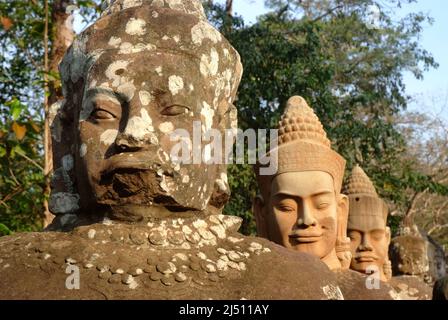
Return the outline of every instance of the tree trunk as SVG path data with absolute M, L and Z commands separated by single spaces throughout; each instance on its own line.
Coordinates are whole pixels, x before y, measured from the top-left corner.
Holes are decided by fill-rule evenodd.
M 233 5 L 233 0 L 226 0 L 226 14 L 230 17 L 232 17 Z
M 45 228 L 51 222 L 54 217 L 49 210 L 47 201 L 50 191 L 50 176 L 53 169 L 53 165 L 49 114 L 50 106 L 54 103 L 62 99 L 62 92 L 60 80 L 54 76 L 58 74 L 58 66 L 65 52 L 72 42 L 74 38 L 74 33 L 72 24 L 73 18 L 71 14 L 66 12 L 66 8 L 70 5 L 70 0 L 55 0 L 52 5 L 51 12 L 51 30 L 49 30 L 49 15 L 48 0 L 45 3 L 46 16 L 44 41 L 45 41 L 45 59 L 44 63 L 45 67 L 45 88 L 44 109 L 45 113 L 44 136 L 45 166 L 44 165 L 45 185 L 44 218 L 43 224 Z M 48 47 L 49 41 L 51 41 L 51 51 L 50 53 Z

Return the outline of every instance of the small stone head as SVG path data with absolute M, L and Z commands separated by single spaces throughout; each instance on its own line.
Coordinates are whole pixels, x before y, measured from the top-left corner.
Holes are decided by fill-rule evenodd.
M 372 182 L 362 169 L 357 164 L 353 169 L 344 188 L 344 192 L 349 198 L 349 215 L 348 220 L 347 233 L 350 238 L 350 245 L 352 254 L 352 258 L 350 268 L 356 271 L 364 273 L 370 273 L 378 270 L 383 281 L 388 280 L 384 271 L 384 266 L 389 265 L 388 252 L 388 248 L 390 241 L 390 229 L 386 226 L 388 210 L 387 205 L 378 196 Z
M 272 149 L 271 153 L 277 152 L 278 170 L 276 174 L 264 177 L 256 167 L 256 172 L 261 195 L 254 200 L 254 211 L 257 223 L 257 230 L 260 235 L 288 248 L 317 256 L 332 269 L 341 269 L 341 264 L 337 257 L 335 248 L 337 241 L 347 241 L 345 236 L 348 208 L 348 198 L 340 193 L 345 164 L 345 160 L 330 147 L 330 143 L 320 121 L 302 97 L 294 96 L 289 99 L 279 127 L 278 148 Z
M 69 49 L 59 67 L 63 83 L 64 101 L 52 110 L 55 115 L 52 125 L 55 170 L 49 207 L 56 214 L 66 213 L 91 214 L 96 212 L 105 213 L 114 218 L 134 221 L 149 217 L 158 217 L 186 211 L 204 212 L 208 209 L 220 210 L 228 199 L 229 193 L 226 177 L 226 166 L 218 164 L 175 162 L 176 148 L 191 153 L 194 142 L 203 151 L 207 141 L 192 141 L 195 124 L 201 135 L 210 129 L 224 130 L 236 126 L 236 108 L 232 105 L 241 76 L 242 68 L 238 53 L 217 30 L 207 23 L 200 0 L 117 0 L 111 2 L 97 21 L 80 35 Z
M 392 263 L 392 267 L 393 275 L 412 275 L 419 276 L 424 279 L 427 275 L 429 270 L 429 263 L 426 243 L 423 237 L 411 235 L 402 235 L 404 236 L 399 236 L 392 239 L 389 248 L 389 256 Z

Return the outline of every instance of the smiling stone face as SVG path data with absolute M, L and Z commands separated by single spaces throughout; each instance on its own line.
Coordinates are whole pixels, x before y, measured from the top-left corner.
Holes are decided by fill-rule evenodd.
M 336 241 L 337 209 L 336 193 L 334 189 L 333 179 L 328 173 L 320 171 L 285 172 L 274 178 L 271 187 L 271 200 L 268 226 L 269 238 L 273 241 L 293 250 L 314 254 L 323 260 L 333 252 Z
M 53 124 L 56 166 L 62 155 L 68 154 L 74 163 L 70 172 L 66 170 L 54 179 L 52 197 L 61 203 L 71 195 L 76 205 L 57 213 L 67 213 L 79 211 L 104 211 L 119 219 L 139 220 L 143 217 L 159 217 L 170 213 L 190 210 L 203 211 L 210 205 L 220 209 L 225 202 L 221 194 L 229 194 L 225 165 L 205 163 L 211 149 L 203 135 L 212 128 L 223 132 L 236 124 L 236 112 L 232 104 L 242 72 L 238 54 L 215 28 L 206 22 L 203 16 L 187 6 L 172 8 L 169 2 L 162 8 L 155 1 L 116 12 L 116 6 L 82 34 L 69 50 L 60 66 L 64 87 L 65 100 Z M 191 160 L 195 151 L 199 149 L 201 161 L 191 163 L 179 162 L 172 157 L 173 150 L 181 143 Z M 199 130 L 199 142 L 194 145 L 194 127 Z M 66 190 L 67 183 L 63 178 L 68 176 L 71 190 Z
M 341 185 L 345 164 L 345 160 L 331 148 L 331 144 L 318 118 L 302 97 L 294 96 L 288 100 L 286 108 L 279 125 L 278 147 L 271 150 L 271 154 L 278 154 L 278 170 L 276 174 L 266 177 L 256 170 L 258 182 L 261 192 L 261 196 L 255 199 L 253 208 L 257 224 L 257 230 L 259 235 L 293 250 L 304 252 L 317 256 L 332 270 L 347 268 L 351 258 L 348 246 L 349 240 L 346 236 L 346 231 L 348 208 L 348 198 L 340 193 Z

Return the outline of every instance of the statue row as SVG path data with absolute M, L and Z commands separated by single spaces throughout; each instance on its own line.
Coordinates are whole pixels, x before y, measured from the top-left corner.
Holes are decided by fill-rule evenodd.
M 17 234 L 0 238 L 0 298 L 131 299 L 426 299 L 431 297 L 425 288 L 411 282 L 392 285 L 387 249 L 391 234 L 386 225 L 387 208 L 360 167 L 355 167 L 346 184 L 345 192 L 341 192 L 345 160 L 333 150 L 318 118 L 302 97 L 293 97 L 289 100 L 280 124 L 277 148 L 270 151 L 278 153 L 277 173 L 270 175 L 257 175 L 261 194 L 253 201 L 258 233 L 264 238 L 243 236 L 238 231 L 242 219 L 223 215 L 222 210 L 230 195 L 226 165 L 203 162 L 179 162 L 171 156 L 177 147 L 194 156 L 197 152 L 194 137 L 195 129 L 205 135 L 212 130 L 220 132 L 237 129 L 237 110 L 233 104 L 242 73 L 242 66 L 238 52 L 207 20 L 200 0 L 109 0 L 99 20 L 79 35 L 65 55 L 60 67 L 64 99 L 50 109 L 54 169 L 49 207 L 56 217 L 46 232 Z M 211 156 L 207 141 L 198 141 L 206 159 Z

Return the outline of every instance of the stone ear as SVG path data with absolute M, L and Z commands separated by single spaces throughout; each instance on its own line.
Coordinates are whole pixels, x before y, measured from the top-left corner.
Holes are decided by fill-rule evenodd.
M 67 113 L 67 108 L 65 100 L 61 100 L 52 105 L 50 109 L 50 127 L 52 140 L 53 164 L 51 183 L 51 192 L 49 200 L 49 208 L 52 213 L 56 215 L 63 214 L 71 214 L 76 213 L 79 209 L 79 202 L 80 198 L 76 189 L 75 160 L 75 154 L 76 150 L 75 141 L 73 141 L 73 122 L 71 118 Z
M 391 239 L 391 231 L 390 227 L 388 227 L 386 226 L 385 230 L 385 234 L 387 241 L 387 245 L 389 246 Z
M 338 214 L 337 218 L 338 226 L 337 225 L 338 233 L 338 239 L 346 241 L 347 228 L 349 209 L 349 201 L 347 196 L 343 194 L 339 194 L 337 198 L 337 214 Z
M 257 195 L 253 200 L 252 205 L 252 210 L 254 217 L 256 221 L 257 234 L 259 237 L 268 238 L 268 233 L 266 211 L 267 209 L 264 201 L 261 195 Z

